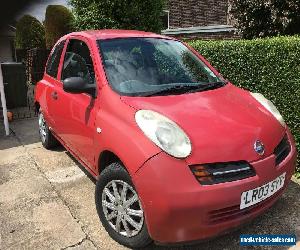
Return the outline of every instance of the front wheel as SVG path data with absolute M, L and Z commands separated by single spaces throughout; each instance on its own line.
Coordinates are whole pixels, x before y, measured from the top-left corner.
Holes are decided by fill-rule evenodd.
M 54 147 L 58 145 L 59 144 L 55 137 L 52 134 L 45 120 L 42 112 L 40 110 L 38 116 L 39 133 L 42 144 L 46 149 L 49 149 Z
M 144 212 L 140 200 L 129 175 L 122 165 L 119 163 L 113 163 L 103 170 L 98 181 L 97 180 L 95 195 L 96 206 L 99 217 L 105 229 L 114 240 L 127 247 L 134 248 L 143 248 L 149 245 L 152 241 L 149 235 L 145 221 Z

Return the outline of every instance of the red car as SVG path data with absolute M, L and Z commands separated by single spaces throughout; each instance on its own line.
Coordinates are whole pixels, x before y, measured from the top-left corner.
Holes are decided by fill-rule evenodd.
M 39 112 L 39 126 L 41 141 L 45 148 L 51 148 L 59 142 L 97 179 L 95 195 L 96 206 L 101 222 L 112 238 L 121 244 L 134 248 L 144 247 L 153 241 L 165 244 L 187 242 L 209 238 L 221 234 L 250 220 L 267 210 L 279 197 L 287 186 L 294 171 L 296 158 L 295 142 L 281 115 L 274 105 L 260 94 L 240 89 L 226 80 L 199 54 L 187 45 L 173 38 L 140 31 L 100 30 L 71 33 L 61 38 L 54 47 L 49 57 L 43 79 L 37 84 L 35 92 L 36 106 Z

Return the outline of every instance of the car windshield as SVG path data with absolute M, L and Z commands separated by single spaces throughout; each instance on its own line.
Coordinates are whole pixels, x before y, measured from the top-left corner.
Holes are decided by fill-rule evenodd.
M 208 67 L 190 50 L 185 45 L 178 41 L 166 39 L 154 38 L 117 38 L 119 39 L 99 40 L 98 42 L 107 78 L 109 83 L 115 91 L 122 95 L 133 96 L 150 96 L 161 95 L 180 94 L 207 90 L 221 87 L 225 84 L 224 80 L 215 75 L 212 70 Z

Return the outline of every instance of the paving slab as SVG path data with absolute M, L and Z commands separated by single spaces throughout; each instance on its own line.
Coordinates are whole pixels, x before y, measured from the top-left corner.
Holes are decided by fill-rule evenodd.
M 32 118 L 34 119 L 29 119 L 17 120 L 11 123 L 10 126 L 11 130 L 16 134 L 17 138 L 21 141 L 23 145 L 33 145 L 37 143 L 41 145 L 38 132 L 38 122 L 36 118 Z
M 79 246 L 84 242 L 88 245 L 87 236 L 78 220 L 71 214 L 70 210 L 41 169 L 29 151 L 41 146 L 38 145 L 36 132 L 31 125 L 35 120 L 20 121 L 20 130 L 17 129 L 19 125 L 15 125 L 15 128 L 18 132 L 7 137 L 1 135 L 0 142 L 0 225 L 0 249 L 61 249 L 68 248 L 72 246 Z M 17 133 L 25 133 L 28 129 L 30 136 L 22 136 L 18 137 Z M 36 143 L 35 147 L 31 146 Z
M 95 184 L 91 181 L 87 179 L 81 179 L 76 183 L 81 186 L 79 190 L 76 186 L 65 186 L 65 188 L 60 190 L 61 195 L 70 206 L 70 209 L 74 214 L 83 224 L 86 232 L 97 246 L 100 246 L 104 249 L 126 249 L 111 239 L 106 231 L 102 226 L 100 222 L 96 211 L 94 195 Z
M 62 202 L 58 199 L 49 200 L 49 198 L 45 199 L 42 199 L 37 203 L 32 202 L 21 208 L 17 206 L 10 210 L 1 213 L 1 217 L 2 225 L 1 229 L 2 239 L 2 245 L 3 249 L 62 249 L 82 241 L 86 236 L 82 230 L 80 225 L 72 216 L 70 212 Z

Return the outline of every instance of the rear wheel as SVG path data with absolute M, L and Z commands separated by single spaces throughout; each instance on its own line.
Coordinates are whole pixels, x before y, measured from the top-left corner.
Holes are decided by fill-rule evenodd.
M 45 120 L 42 112 L 40 110 L 38 116 L 39 132 L 40 138 L 43 146 L 47 149 L 53 148 L 59 144 L 55 137 L 52 134 Z
M 140 200 L 129 175 L 120 163 L 113 163 L 103 170 L 97 183 L 96 186 L 95 198 L 97 211 L 103 225 L 112 238 L 119 243 L 127 247 L 134 248 L 142 248 L 148 246 L 152 241 L 148 233 L 143 210 Z

